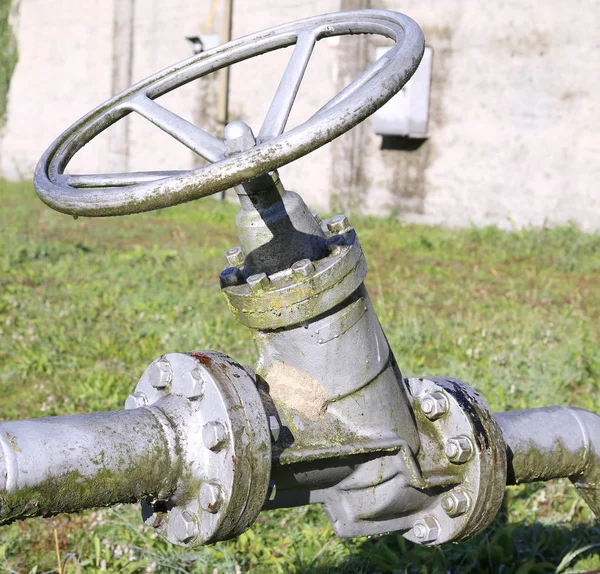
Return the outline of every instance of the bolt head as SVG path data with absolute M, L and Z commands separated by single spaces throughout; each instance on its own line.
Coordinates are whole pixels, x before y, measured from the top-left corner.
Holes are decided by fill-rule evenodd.
M 160 389 L 167 387 L 172 382 L 172 371 L 171 366 L 168 360 L 164 358 L 160 358 L 151 364 L 148 370 L 149 379 L 153 387 Z
M 149 403 L 147 396 L 142 392 L 135 392 L 128 396 L 125 402 L 125 409 L 129 410 L 138 408 L 144 406 L 148 405 Z
M 189 543 L 198 533 L 198 527 L 194 518 L 188 511 L 180 509 L 176 507 L 169 514 L 169 530 L 176 540 L 182 543 Z
M 228 435 L 227 429 L 224 424 L 219 421 L 210 421 L 203 426 L 202 434 L 203 443 L 208 450 L 217 451 L 223 446 L 227 439 Z
M 468 494 L 458 488 L 444 495 L 441 501 L 442 509 L 451 517 L 457 517 L 467 512 L 470 505 L 470 500 Z
M 311 275 L 315 272 L 315 267 L 313 263 L 310 259 L 302 259 L 292 264 L 291 269 L 294 276 L 298 278 L 302 278 L 307 277 Z
M 448 412 L 449 408 L 449 403 L 447 398 L 442 392 L 433 392 L 425 395 L 421 400 L 420 405 L 422 411 L 428 419 L 434 421 L 440 418 Z
M 231 267 L 242 267 L 244 264 L 244 254 L 240 246 L 237 246 L 230 249 L 225 253 L 225 257 Z
M 281 428 L 278 420 L 276 416 L 272 415 L 268 417 L 269 427 L 272 438 L 274 442 L 277 442 L 279 438 Z
M 191 400 L 197 400 L 203 398 L 205 383 L 202 371 L 198 368 L 194 369 L 189 371 L 183 375 L 182 395 Z
M 341 215 L 336 215 L 327 221 L 327 227 L 331 234 L 339 234 L 345 232 L 350 229 L 350 225 L 346 215 Z
M 413 534 L 419 543 L 427 543 L 435 541 L 440 534 L 440 525 L 436 518 L 432 516 L 428 516 L 416 521 L 413 526 Z
M 268 277 L 265 273 L 259 273 L 250 276 L 246 279 L 251 291 L 258 292 L 266 289 L 269 285 L 270 281 Z
M 449 461 L 456 464 L 461 464 L 466 462 L 472 458 L 474 450 L 470 439 L 465 436 L 452 437 L 447 441 L 445 446 L 444 451 Z
M 252 129 L 244 121 L 233 121 L 225 126 L 224 133 L 224 139 L 228 155 L 230 155 L 248 150 L 255 146 L 256 142 Z
M 221 489 L 219 485 L 214 483 L 204 482 L 200 489 L 199 498 L 201 507 L 206 511 L 213 514 L 217 512 L 221 503 Z
M 243 276 L 241 270 L 237 267 L 226 267 L 220 274 L 219 278 L 220 282 L 220 285 L 222 289 L 240 284 L 242 280 Z

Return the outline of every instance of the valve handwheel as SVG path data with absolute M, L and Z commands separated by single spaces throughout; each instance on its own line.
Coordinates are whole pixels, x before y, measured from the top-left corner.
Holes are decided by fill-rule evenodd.
M 178 204 L 219 192 L 279 167 L 307 154 L 345 132 L 366 118 L 398 92 L 416 70 L 424 50 L 424 39 L 419 26 L 405 15 L 391 11 L 360 10 L 321 15 L 274 27 L 238 39 L 178 63 L 130 87 L 87 114 L 58 137 L 40 159 L 35 171 L 34 184 L 41 199 L 52 208 L 68 214 L 94 217 L 136 213 Z M 229 152 L 225 142 L 185 120 L 153 100 L 193 80 L 245 59 L 296 44 L 253 147 L 238 153 Z M 140 172 L 125 174 L 72 175 L 63 172 L 76 152 L 102 131 L 131 112 L 141 115 L 211 163 L 195 170 L 175 172 Z M 395 46 L 346 87 L 304 123 L 286 132 L 285 125 L 316 41 L 324 38 L 348 34 L 378 34 L 394 40 Z

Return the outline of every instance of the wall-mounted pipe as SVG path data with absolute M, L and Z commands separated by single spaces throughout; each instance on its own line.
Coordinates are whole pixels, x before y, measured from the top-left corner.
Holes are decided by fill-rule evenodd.
M 600 518 L 600 415 L 575 407 L 549 407 L 499 413 L 495 415 L 503 434 L 507 447 L 508 473 L 508 484 L 549 480 L 562 477 L 569 477 L 585 499 L 595 514 Z

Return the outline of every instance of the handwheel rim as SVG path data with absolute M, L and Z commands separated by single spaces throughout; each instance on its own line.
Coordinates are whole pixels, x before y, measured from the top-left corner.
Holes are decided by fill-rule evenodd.
M 52 208 L 71 215 L 95 217 L 136 213 L 179 204 L 220 192 L 266 172 L 274 170 L 309 153 L 347 131 L 374 112 L 400 90 L 416 69 L 424 49 L 423 35 L 417 24 L 405 15 L 388 11 L 358 10 L 309 18 L 264 30 L 238 39 L 178 63 L 157 73 L 126 89 L 85 115 L 56 139 L 40 159 L 34 174 L 34 184 L 40 198 Z M 358 78 L 367 77 L 350 94 L 335 102 L 337 96 L 304 123 L 256 145 L 250 150 L 224 158 L 194 170 L 157 175 L 158 179 L 130 185 L 85 189 L 70 185 L 79 177 L 63 173 L 69 162 L 84 145 L 112 124 L 135 111 L 141 97 L 146 97 L 154 106 L 154 99 L 193 80 L 224 67 L 266 52 L 296 44 L 301 33 L 308 30 L 315 34 L 314 42 L 329 36 L 352 34 L 379 34 L 394 40 L 397 44 Z

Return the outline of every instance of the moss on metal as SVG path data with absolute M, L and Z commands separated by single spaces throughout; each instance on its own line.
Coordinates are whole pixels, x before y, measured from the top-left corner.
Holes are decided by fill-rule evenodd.
M 18 58 L 17 40 L 11 25 L 11 17 L 16 9 L 16 2 L 13 6 L 12 0 L 0 0 L 0 130 L 6 122 L 6 113 L 10 83 Z

